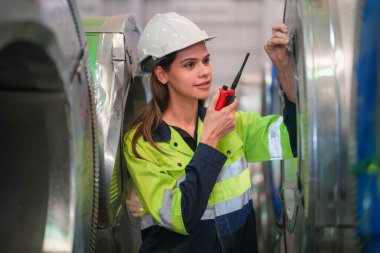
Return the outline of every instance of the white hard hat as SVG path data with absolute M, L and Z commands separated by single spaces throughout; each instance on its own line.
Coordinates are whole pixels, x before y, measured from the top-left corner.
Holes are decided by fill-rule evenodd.
M 208 41 L 216 36 L 208 36 L 206 32 L 202 30 L 190 20 L 174 12 L 163 14 L 156 14 L 147 24 L 139 40 L 138 47 L 138 63 L 141 64 L 146 58 L 150 57 L 158 63 L 160 58 L 171 53 L 185 48 L 201 41 Z

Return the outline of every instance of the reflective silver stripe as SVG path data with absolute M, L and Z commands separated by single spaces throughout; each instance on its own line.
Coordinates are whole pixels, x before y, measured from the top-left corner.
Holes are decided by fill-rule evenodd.
M 201 219 L 204 220 L 211 219 L 215 219 L 215 217 L 226 214 L 241 209 L 251 198 L 251 189 L 249 189 L 241 195 L 236 197 L 216 204 L 212 206 L 207 207 Z M 165 190 L 163 198 L 162 206 L 159 213 L 160 215 L 162 224 L 160 224 L 154 220 L 152 216 L 148 215 L 141 218 L 141 229 L 144 229 L 150 226 L 159 225 L 172 229 L 172 198 L 175 191 L 169 190 Z M 217 179 L 217 183 L 236 176 L 243 172 L 248 168 L 248 164 L 245 158 L 243 158 L 227 166 L 223 167 Z M 185 180 L 185 177 L 181 177 L 176 180 L 177 187 L 179 187 L 179 184 Z
M 185 179 L 187 177 L 183 176 L 185 177 L 178 178 L 176 181 L 176 187 L 178 188 L 181 182 L 182 183 Z
M 201 218 L 201 220 L 215 219 L 215 213 L 214 206 L 208 206 L 205 211 Z
M 251 198 L 252 195 L 251 188 L 245 192 L 241 195 L 223 202 L 217 204 L 212 206 L 208 206 L 200 220 L 216 219 L 216 217 L 230 213 L 241 209 L 245 205 L 246 205 Z M 142 217 L 140 221 L 140 229 L 142 230 L 154 225 L 163 226 L 157 222 L 151 215 L 147 215 Z M 170 228 L 172 227 L 170 223 Z
M 251 191 L 251 187 L 248 190 L 241 195 L 222 202 L 216 204 L 212 206 L 208 206 L 205 211 L 202 217 L 201 216 L 201 220 L 214 219 L 219 216 L 227 214 L 241 209 L 250 200 L 252 195 Z
M 172 230 L 172 199 L 174 192 L 173 190 L 165 190 L 162 202 L 162 204 L 161 208 L 159 212 L 161 218 L 161 222 L 163 226 L 167 228 Z
M 143 217 L 141 217 L 140 224 L 140 229 L 142 230 L 154 225 L 161 225 L 156 221 L 154 219 L 151 215 L 147 215 Z
M 280 128 L 281 124 L 283 121 L 283 117 L 280 116 L 278 120 L 270 125 L 269 127 L 268 136 L 268 145 L 269 149 L 270 157 L 273 160 L 282 159 L 282 154 L 281 137 Z
M 158 223 L 151 215 L 147 215 L 141 218 L 141 224 L 140 226 L 141 230 L 154 225 L 164 226 L 165 227 L 172 230 L 172 214 L 171 216 L 172 208 L 172 197 L 174 193 L 174 191 L 170 190 L 165 190 L 163 198 L 163 201 L 162 206 L 159 212 L 161 219 L 162 224 Z
M 225 180 L 236 176 L 243 172 L 244 170 L 248 168 L 247 159 L 246 161 L 245 157 L 241 159 L 229 165 L 230 166 L 223 167 L 217 179 L 217 182 L 220 182 Z

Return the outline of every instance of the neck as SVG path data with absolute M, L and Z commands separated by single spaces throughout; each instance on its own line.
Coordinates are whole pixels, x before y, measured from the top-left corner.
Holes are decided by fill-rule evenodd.
M 175 101 L 170 100 L 167 109 L 163 115 L 163 119 L 167 124 L 179 127 L 185 130 L 190 134 L 194 132 L 194 130 L 197 118 L 198 106 L 198 100 L 179 101 Z

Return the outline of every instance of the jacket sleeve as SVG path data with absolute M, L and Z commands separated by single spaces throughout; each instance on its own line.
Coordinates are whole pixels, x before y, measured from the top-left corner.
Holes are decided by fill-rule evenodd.
M 284 97 L 285 105 L 283 111 L 284 118 L 284 122 L 287 128 L 289 135 L 290 143 L 293 155 L 295 158 L 297 155 L 297 127 L 296 108 L 296 104 L 292 102 L 287 98 L 285 94 L 284 93 Z
M 193 157 L 185 168 L 186 176 L 184 180 L 178 186 L 176 178 L 164 173 L 162 169 L 154 162 L 154 158 L 149 156 L 142 146 L 138 142 L 137 151 L 144 158 L 142 159 L 134 156 L 130 146 L 130 139 L 125 138 L 124 143 L 124 153 L 127 166 L 135 185 L 137 194 L 144 208 L 145 214 L 149 214 L 161 225 L 173 231 L 183 234 L 190 234 L 202 216 L 207 206 L 208 199 L 214 186 L 218 175 L 226 160 L 225 156 L 215 149 L 205 144 L 200 143 L 196 149 Z
M 283 117 L 279 115 L 272 115 L 261 117 L 258 113 L 250 112 L 244 112 L 238 111 L 236 118 L 236 128 L 240 136 L 245 143 L 244 150 L 248 162 L 258 162 L 291 158 L 293 157 L 288 130 L 283 121 Z

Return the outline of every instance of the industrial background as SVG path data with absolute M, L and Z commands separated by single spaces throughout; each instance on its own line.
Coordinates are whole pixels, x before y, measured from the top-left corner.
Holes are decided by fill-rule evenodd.
M 201 0 L 187 1 L 165 0 L 131 0 L 127 1 L 113 0 L 78 0 L 78 5 L 79 11 L 83 17 L 106 16 L 124 13 L 133 13 L 142 29 L 154 14 L 173 11 L 183 15 L 193 21 L 210 35 L 217 35 L 218 38 L 209 42 L 209 48 L 214 71 L 214 90 L 226 83 L 232 82 L 247 51 L 252 53 L 241 79 L 242 83 L 248 83 L 251 85 L 247 89 L 254 91 L 260 88 L 254 86 L 260 84 L 262 76 L 263 68 L 269 68 L 270 60 L 264 53 L 263 46 L 270 37 L 272 24 L 281 23 L 283 18 L 283 13 L 285 2 L 280 0 Z M 245 101 L 244 106 L 248 106 L 251 110 L 260 111 L 261 106 L 260 97 L 251 97 L 250 99 L 242 98 Z M 259 92 L 252 92 L 252 95 L 260 94 Z
M 78 252 L 137 253 L 141 243 L 139 218 L 132 217 L 125 204 L 132 185 L 122 155 L 122 138 L 132 120 L 151 97 L 148 83 L 149 75 L 141 73 L 136 62 L 137 42 L 146 23 L 154 14 L 174 11 L 191 19 L 209 34 L 219 36 L 208 43 L 214 72 L 213 90 L 232 82 L 247 52 L 251 53 L 237 90 L 240 109 L 259 112 L 263 115 L 282 113 L 283 99 L 276 74 L 262 48 L 271 35 L 271 24 L 284 22 L 288 25 L 291 42 L 288 48 L 294 59 L 297 88 L 297 119 L 298 157 L 290 160 L 250 164 L 260 252 L 293 253 L 316 252 L 355 252 L 380 253 L 380 2 L 376 0 L 225 0 L 1 0 L 0 5 L 0 142 L 1 147 L 0 206 L 0 247 L 2 252 Z

